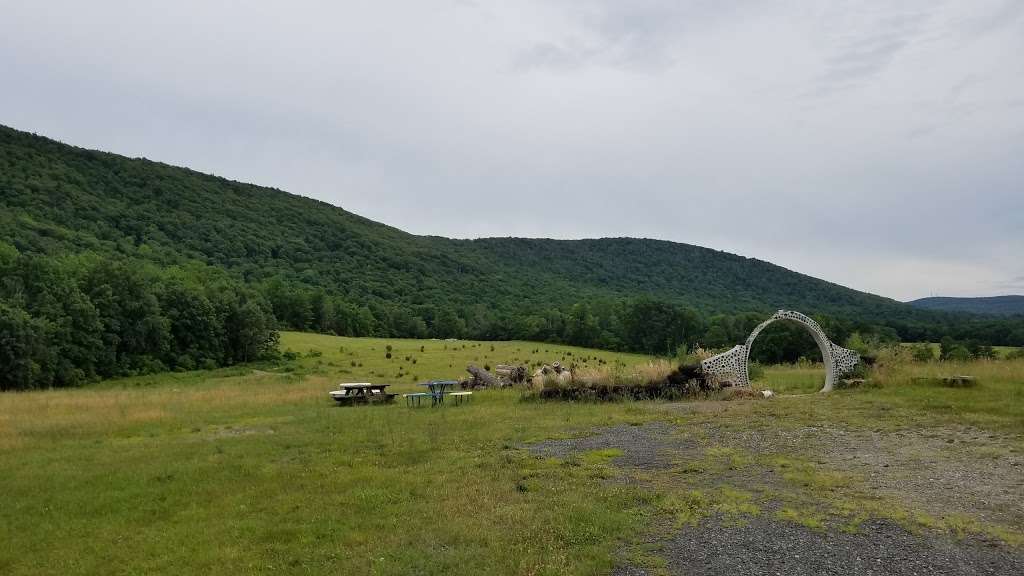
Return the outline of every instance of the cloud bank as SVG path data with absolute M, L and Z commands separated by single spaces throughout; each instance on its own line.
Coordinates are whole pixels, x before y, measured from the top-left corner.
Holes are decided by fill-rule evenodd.
M 122 1 L 40 2 L 0 0 L 0 122 L 80 145 L 160 160 L 321 199 L 415 233 L 453 236 L 650 237 L 693 243 L 759 258 L 852 287 L 902 299 L 932 295 L 991 295 L 1024 289 L 1024 15 L 1024 4 L 1016 0 L 865 2 L 594 0 L 411 2 Z

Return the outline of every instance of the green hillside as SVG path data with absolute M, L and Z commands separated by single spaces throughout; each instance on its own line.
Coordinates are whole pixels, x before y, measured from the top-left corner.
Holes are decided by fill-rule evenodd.
M 1007 295 L 1006 296 L 984 297 L 928 297 L 912 301 L 907 304 L 924 309 L 957 312 L 967 312 L 971 313 L 1009 316 L 1010 315 L 1024 315 L 1024 295 Z
M 738 341 L 764 314 L 783 307 L 817 315 L 838 341 L 857 330 L 915 341 L 936 341 L 947 335 L 1012 346 L 1024 343 L 1022 324 L 924 310 L 799 274 L 769 263 L 696 246 L 655 240 L 623 238 L 564 240 L 501 238 L 459 240 L 411 235 L 319 201 L 146 160 L 82 149 L 0 126 L 0 265 L 10 263 L 2 295 L 11 308 L 25 309 L 27 316 L 10 311 L 10 324 L 27 331 L 36 317 L 77 318 L 72 312 L 44 304 L 62 297 L 34 298 L 33 269 L 42 260 L 94 305 L 106 291 L 119 289 L 116 282 L 99 282 L 96 277 L 131 274 L 149 291 L 155 318 L 178 300 L 164 290 L 168 274 L 189 287 L 191 297 L 234 302 L 231 307 L 269 308 L 280 327 L 357 336 L 424 337 L 542 340 L 661 354 L 695 343 L 720 347 Z M 222 355 L 223 344 L 210 354 L 196 352 L 185 365 L 249 356 L 247 352 Z M 165 365 L 177 365 L 179 343 L 158 346 Z M 107 325 L 123 332 L 133 321 L 123 306 L 110 309 L 124 317 Z M 208 293 L 212 284 L 230 286 L 231 298 Z M 223 332 L 225 312 L 212 321 L 211 333 Z M 110 360 L 108 366 L 137 365 L 134 361 Z M 116 333 L 109 341 L 123 343 L 125 334 Z M 97 262 L 107 263 L 108 270 L 96 272 Z M 162 319 L 174 330 L 175 316 Z M 192 332 L 181 328 L 179 340 Z
M 382 302 L 415 305 L 443 300 L 457 306 L 513 307 L 518 311 L 570 305 L 584 298 L 648 295 L 686 305 L 707 313 L 764 312 L 787 306 L 815 313 L 921 317 L 905 305 L 796 273 L 762 261 L 690 245 L 654 240 L 619 238 L 574 241 L 508 238 L 461 240 L 417 236 L 365 219 L 329 204 L 267 188 L 240 183 L 150 161 L 79 149 L 7 128 L 0 128 L 0 200 L 4 209 L 0 219 L 2 237 L 23 252 L 51 254 L 86 251 L 144 258 L 164 265 L 192 259 L 227 269 L 250 282 L 278 277 L 313 287 L 324 287 L 355 302 Z

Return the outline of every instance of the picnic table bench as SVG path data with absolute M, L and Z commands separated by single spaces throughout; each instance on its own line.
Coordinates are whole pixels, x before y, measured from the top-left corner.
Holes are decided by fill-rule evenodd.
M 470 400 L 472 397 L 473 392 L 469 391 L 462 391 L 458 392 L 452 392 L 447 394 L 454 399 L 456 405 L 460 405 L 462 402 Z
M 453 380 L 437 380 L 419 384 L 428 388 L 430 392 L 424 392 L 403 394 L 408 406 L 420 406 L 423 399 L 430 398 L 432 406 L 442 405 L 446 395 L 454 398 L 457 405 L 470 396 L 473 392 L 447 392 L 445 391 L 459 383 Z
M 344 383 L 339 385 L 339 389 L 329 392 L 330 396 L 341 405 L 370 404 L 368 403 L 388 403 L 393 402 L 397 394 L 385 391 L 389 384 L 355 383 Z

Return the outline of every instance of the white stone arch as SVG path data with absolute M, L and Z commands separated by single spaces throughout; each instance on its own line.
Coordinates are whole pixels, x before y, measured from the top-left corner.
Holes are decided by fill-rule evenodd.
M 728 351 L 704 360 L 701 364 L 704 373 L 709 377 L 719 379 L 732 378 L 735 386 L 750 386 L 749 369 L 749 358 L 752 345 L 757 336 L 769 325 L 780 320 L 794 321 L 805 327 L 815 340 L 821 350 L 823 362 L 826 369 L 826 378 L 821 392 L 828 392 L 833 389 L 835 381 L 850 372 L 859 362 L 859 355 L 854 351 L 843 348 L 830 341 L 818 323 L 811 318 L 799 312 L 780 310 L 756 327 L 751 333 L 744 344 L 735 346 Z

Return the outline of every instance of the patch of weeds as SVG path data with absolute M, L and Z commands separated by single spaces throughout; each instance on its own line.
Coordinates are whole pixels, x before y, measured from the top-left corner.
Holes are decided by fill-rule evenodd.
M 706 459 L 715 464 L 715 468 L 721 469 L 736 470 L 745 468 L 753 463 L 753 458 L 747 453 L 738 449 L 721 447 L 712 447 L 706 450 L 705 455 Z
M 676 527 L 687 525 L 695 525 L 711 512 L 711 505 L 703 493 L 697 490 L 686 491 L 668 494 L 658 502 L 658 510 L 674 519 Z
M 982 534 L 1000 539 L 1014 546 L 1024 546 L 1024 536 L 1019 532 L 997 525 L 984 523 L 963 514 L 952 514 L 943 518 L 941 526 L 954 536 L 959 539 L 972 535 Z
M 825 515 L 812 508 L 795 508 L 789 506 L 781 508 L 775 515 L 779 519 L 799 524 L 816 531 L 824 531 L 825 527 Z
M 605 464 L 615 458 L 623 456 L 624 452 L 620 449 L 616 448 L 607 448 L 588 451 L 582 454 L 582 459 L 584 463 L 593 465 L 600 464 Z
M 813 491 L 826 492 L 834 491 L 850 484 L 850 477 L 841 473 L 824 470 L 805 460 L 786 456 L 770 456 L 765 459 L 765 464 L 790 484 Z
M 624 555 L 630 565 L 641 569 L 643 574 L 650 576 L 668 576 L 668 564 L 662 552 L 664 548 L 664 544 L 660 542 L 649 542 L 632 546 Z
M 747 491 L 738 489 L 728 486 L 722 486 L 711 493 L 714 503 L 714 510 L 729 518 L 736 519 L 745 515 L 755 516 L 760 514 L 760 508 L 753 500 L 753 494 Z
M 675 461 L 675 471 L 688 475 L 711 475 L 718 476 L 730 471 L 744 470 L 754 463 L 753 457 L 749 453 L 733 448 L 713 447 L 706 450 L 701 458 Z

